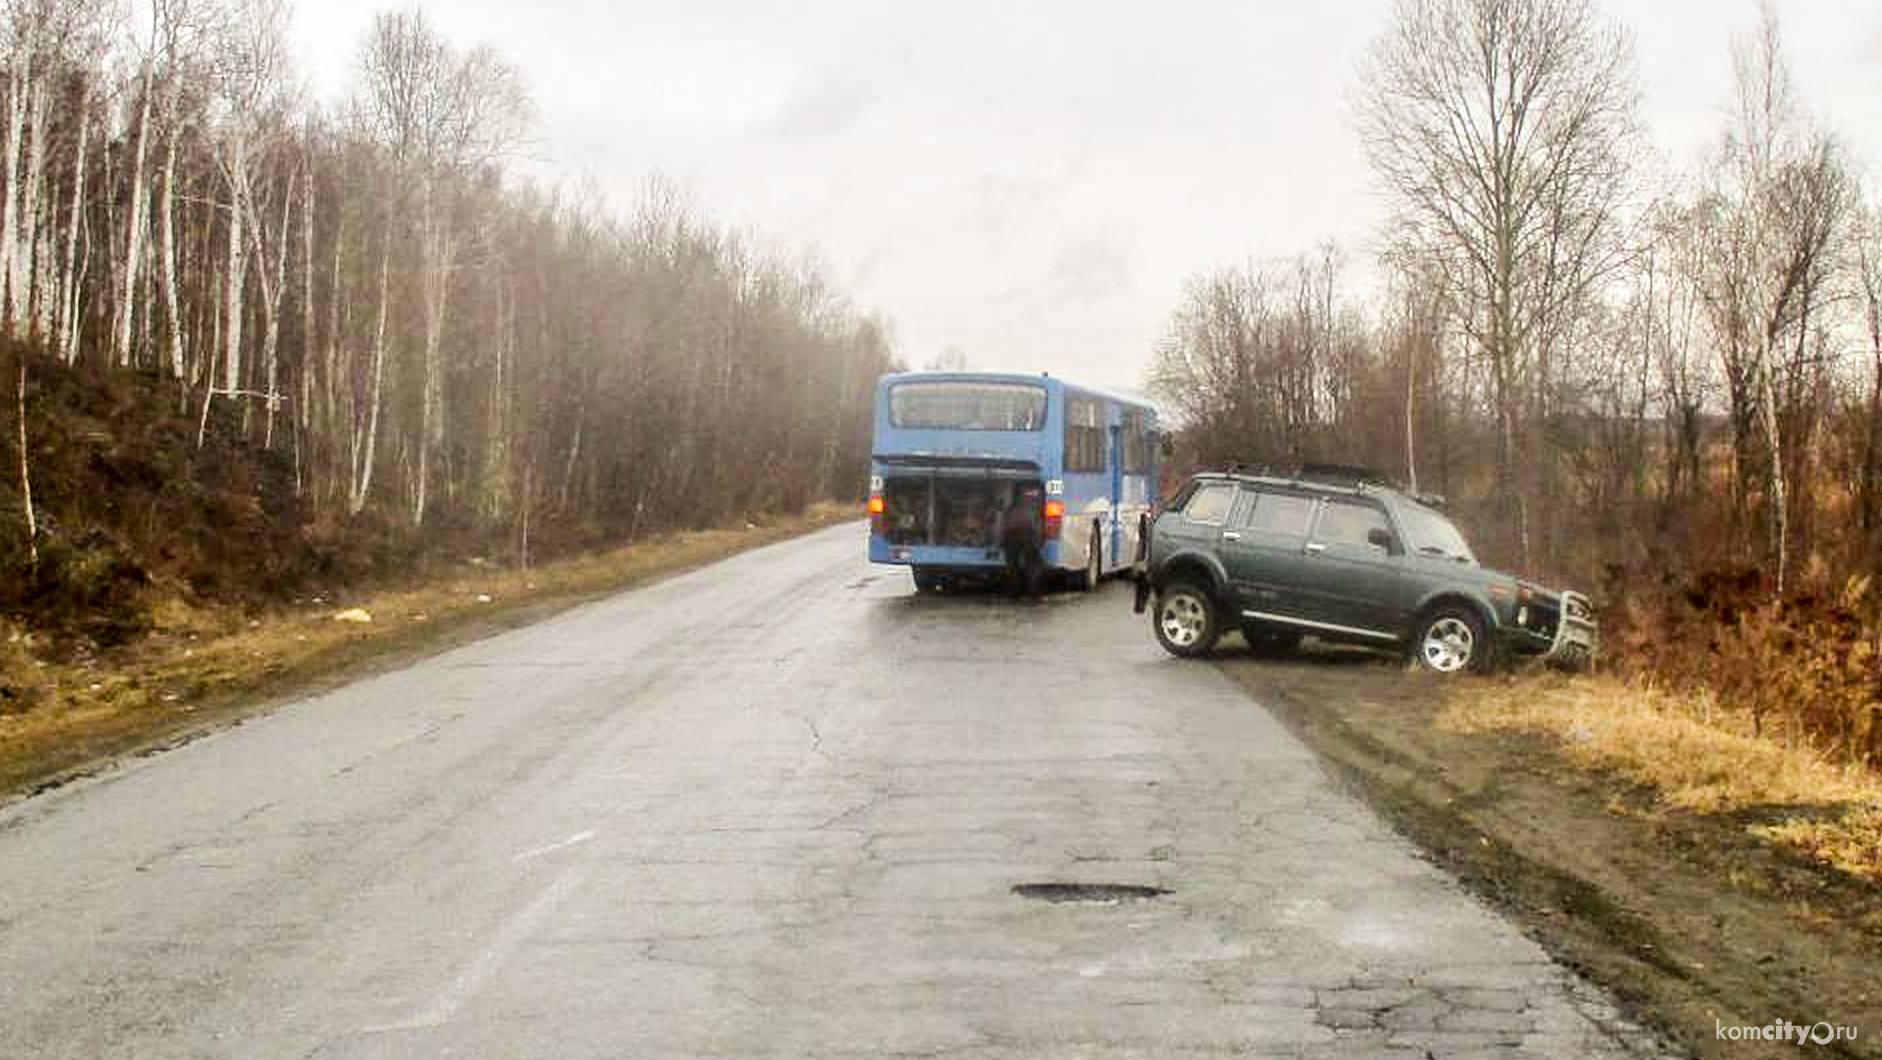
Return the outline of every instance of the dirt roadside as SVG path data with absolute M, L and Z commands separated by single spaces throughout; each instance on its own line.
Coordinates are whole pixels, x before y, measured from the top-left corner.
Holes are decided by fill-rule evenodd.
M 44 702 L 23 713 L 0 712 L 0 806 L 108 769 L 123 759 L 162 752 L 302 698 L 546 618 L 580 604 L 679 574 L 742 552 L 858 518 L 854 506 L 821 503 L 804 514 L 741 528 L 671 533 L 603 554 L 512 571 L 469 570 L 418 588 L 328 601 L 247 623 L 235 622 L 226 635 L 181 638 L 159 635 L 81 667 L 54 668 L 39 675 L 54 689 Z M 355 609 L 375 617 L 369 622 L 336 622 L 336 613 Z
M 1712 816 L 1665 808 L 1650 788 L 1576 768 L 1542 736 L 1451 733 L 1433 724 L 1446 703 L 1447 685 L 1378 654 L 1309 644 L 1286 658 L 1256 658 L 1231 637 L 1214 660 L 1258 702 L 1272 709 L 1348 784 L 1437 862 L 1514 919 L 1553 955 L 1611 990 L 1632 1015 L 1698 1058 L 1882 1057 L 1882 889 L 1773 847 L 1747 831 L 1774 818 L 1760 808 Z M 1766 1026 L 1779 1020 L 1857 1028 L 1856 1041 L 1804 1046 L 1717 1038 L 1719 1026 Z

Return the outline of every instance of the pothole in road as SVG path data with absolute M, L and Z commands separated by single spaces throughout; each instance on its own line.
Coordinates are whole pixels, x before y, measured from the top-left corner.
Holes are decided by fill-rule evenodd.
M 1012 892 L 1020 897 L 1057 903 L 1109 905 L 1154 899 L 1172 893 L 1170 889 L 1134 884 L 1045 882 L 1020 884 L 1013 887 Z

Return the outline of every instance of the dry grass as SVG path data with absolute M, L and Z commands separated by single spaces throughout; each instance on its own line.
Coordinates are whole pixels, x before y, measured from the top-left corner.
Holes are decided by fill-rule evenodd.
M 1788 741 L 1754 732 L 1749 721 L 1720 708 L 1708 692 L 1675 693 L 1604 677 L 1574 679 L 1551 675 L 1464 683 L 1452 693 L 1436 724 L 1461 733 L 1525 732 L 1554 737 L 1569 760 L 1584 768 L 1610 771 L 1656 790 L 1663 804 L 1711 815 L 1752 807 L 1799 807 L 1815 812 L 1778 825 L 1753 828 L 1755 833 L 1852 873 L 1882 882 L 1882 778 L 1860 767 L 1832 762 L 1800 740 Z M 1842 809 L 1833 819 L 1815 819 L 1825 807 Z
M 519 623 L 595 596 L 699 566 L 734 553 L 857 517 L 854 507 L 824 503 L 797 517 L 739 529 L 680 532 L 646 539 L 629 547 L 523 570 L 468 563 L 452 576 L 410 591 L 337 599 L 314 597 L 283 613 L 259 619 L 167 602 L 158 610 L 158 628 L 146 639 L 108 658 L 56 664 L 35 657 L 30 636 L 0 626 L 0 683 L 12 693 L 0 703 L 0 798 L 55 781 L 113 756 L 187 735 L 257 708 L 268 699 L 315 687 L 325 679 L 440 648 L 469 636 Z M 357 609 L 371 621 L 340 621 L 336 616 Z
M 1817 860 L 1856 875 L 1882 882 L 1882 807 L 1873 804 L 1848 810 L 1839 821 L 1829 822 L 1795 819 L 1776 825 L 1753 827 L 1753 832 L 1771 841 L 1803 851 Z

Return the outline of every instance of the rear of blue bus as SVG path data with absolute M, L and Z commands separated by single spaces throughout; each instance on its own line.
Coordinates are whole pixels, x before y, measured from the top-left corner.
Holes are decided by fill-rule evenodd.
M 1037 503 L 1043 534 L 1042 557 L 1047 567 L 1056 565 L 1065 506 L 1047 487 L 1057 483 L 1060 458 L 1058 409 L 1049 380 L 1041 377 L 984 374 L 918 372 L 884 376 L 877 388 L 870 488 L 871 561 L 913 567 L 918 587 L 996 573 L 1005 565 L 1000 531 L 1014 503 Z

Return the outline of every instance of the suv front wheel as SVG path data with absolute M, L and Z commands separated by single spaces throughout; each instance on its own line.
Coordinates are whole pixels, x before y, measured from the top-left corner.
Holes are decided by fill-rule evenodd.
M 1204 654 L 1213 647 L 1221 632 L 1217 607 L 1207 589 L 1193 582 L 1180 580 L 1164 586 L 1159 592 L 1153 614 L 1153 623 L 1159 643 L 1174 656 L 1189 657 Z
M 1459 604 L 1437 608 L 1425 615 L 1417 624 L 1410 647 L 1413 659 L 1421 668 L 1444 674 L 1484 670 L 1490 661 L 1491 647 L 1483 621 L 1474 611 Z

